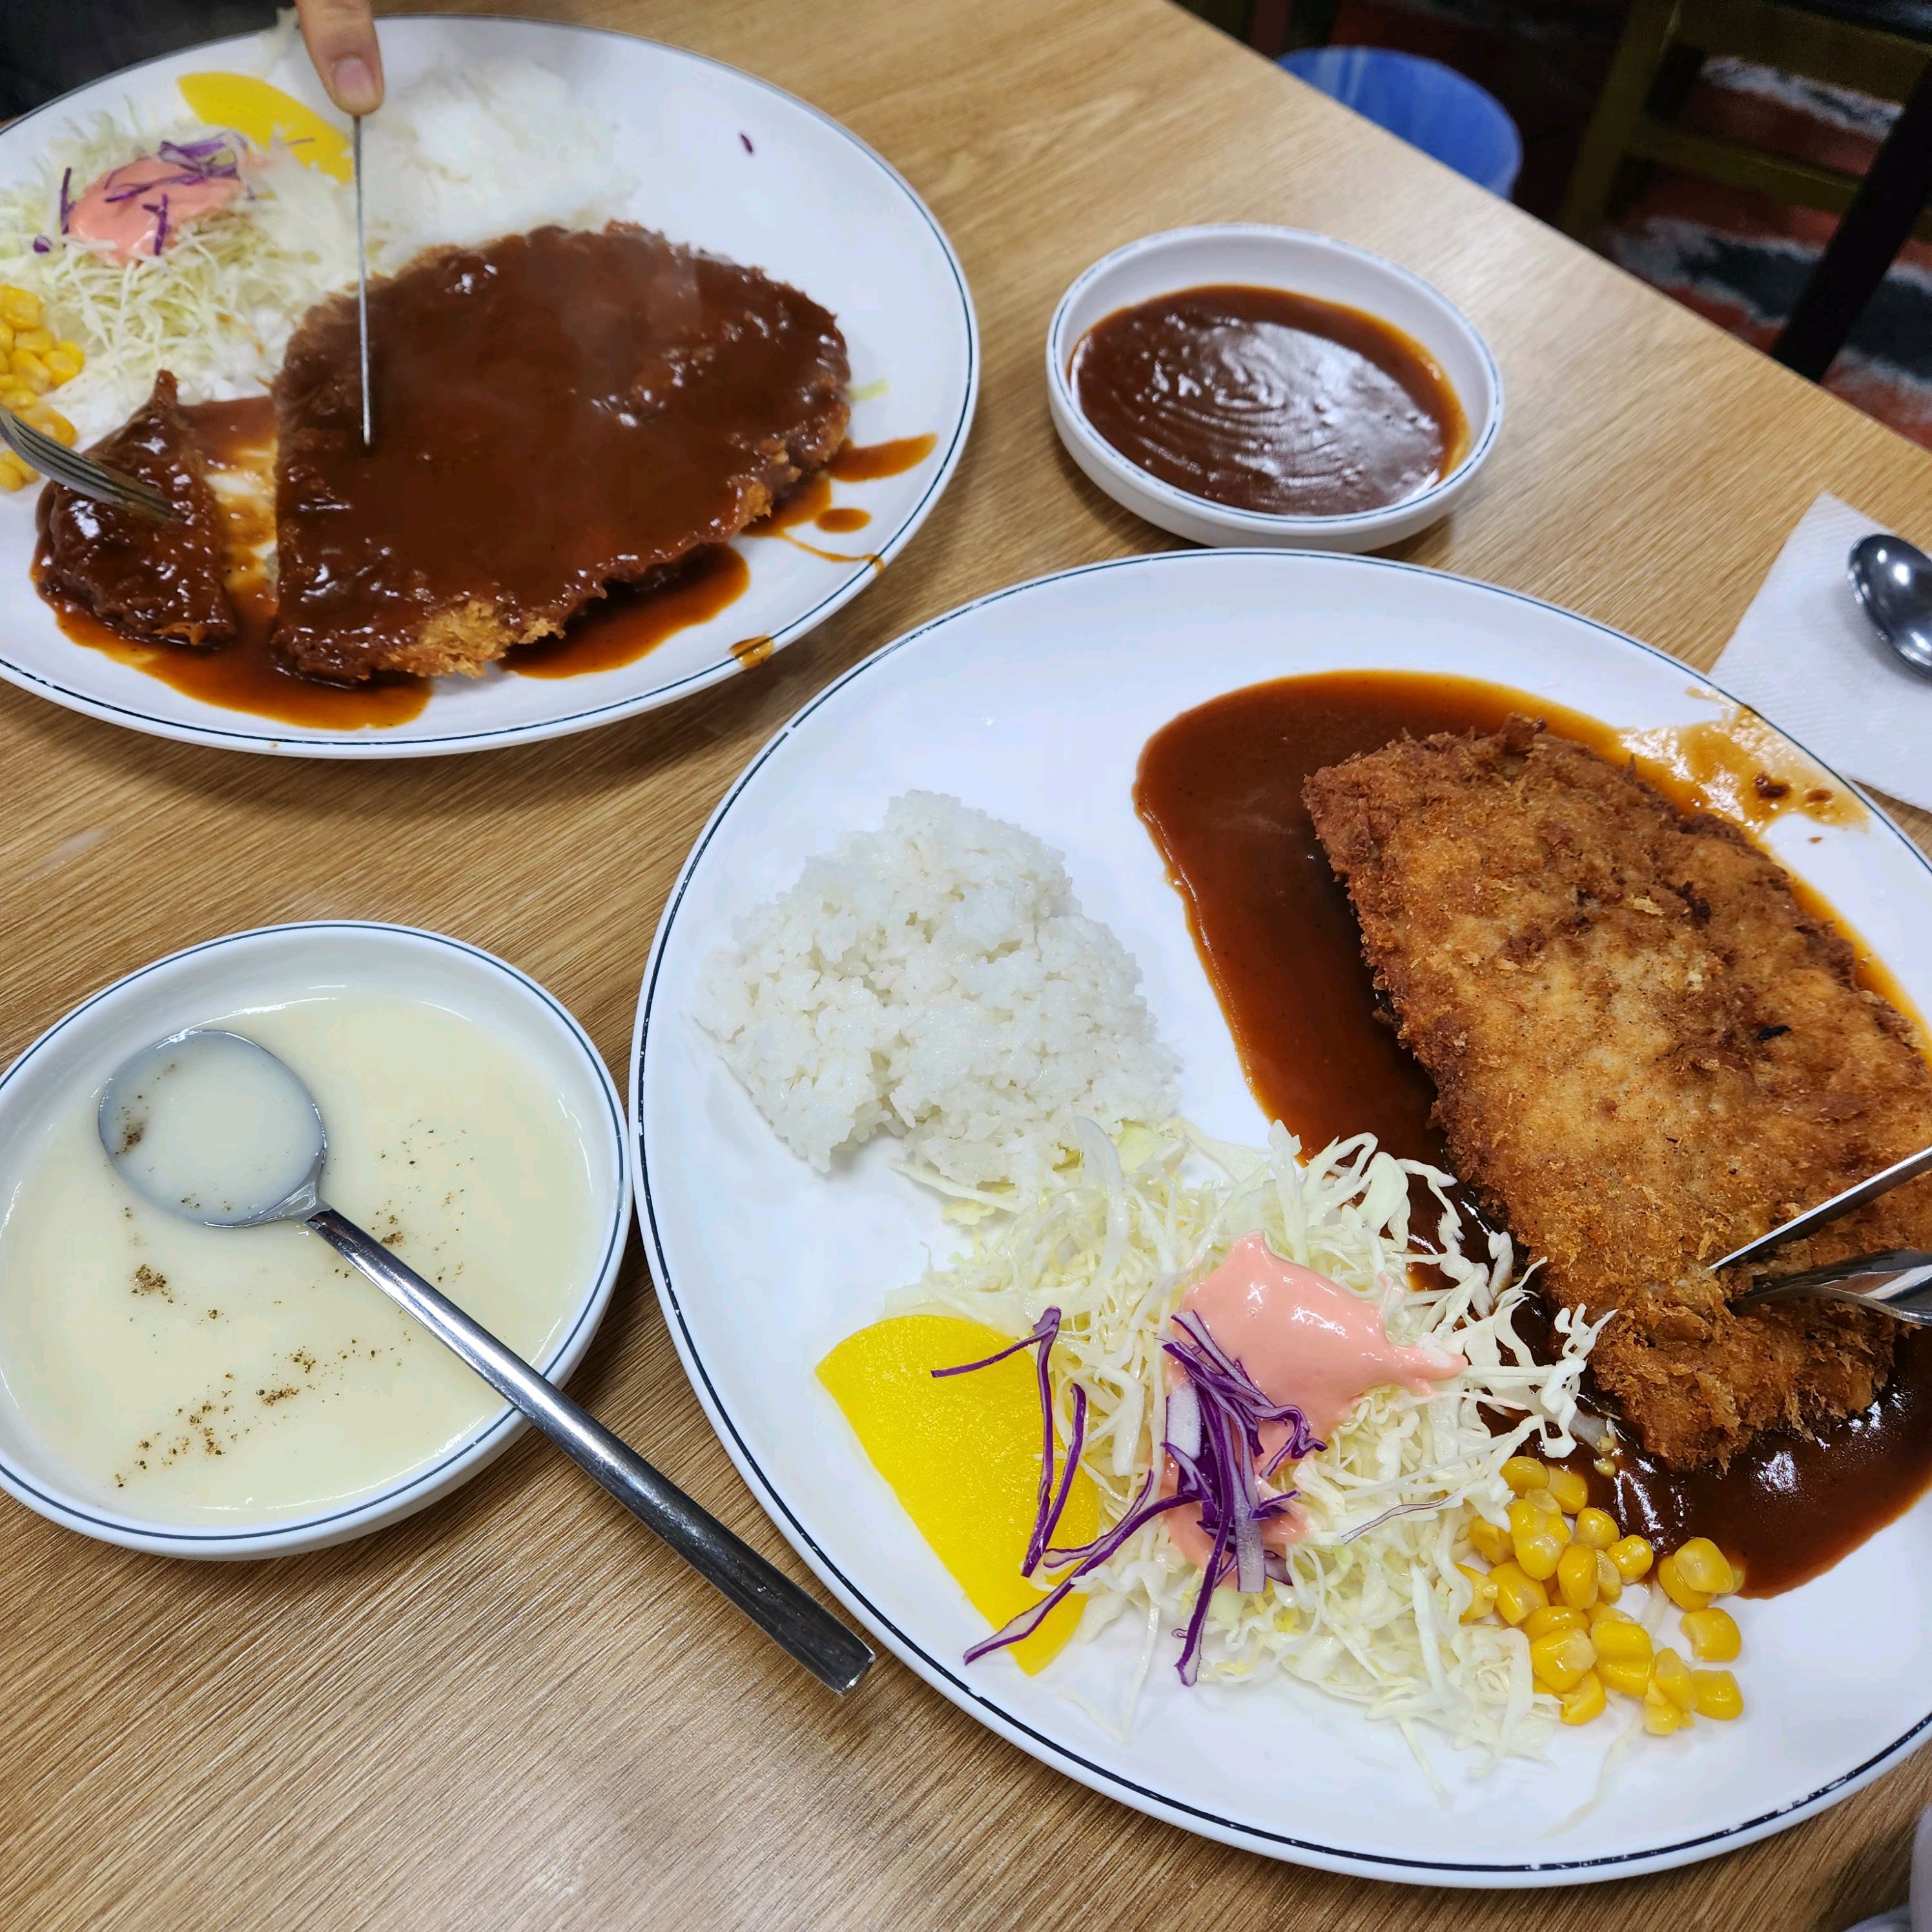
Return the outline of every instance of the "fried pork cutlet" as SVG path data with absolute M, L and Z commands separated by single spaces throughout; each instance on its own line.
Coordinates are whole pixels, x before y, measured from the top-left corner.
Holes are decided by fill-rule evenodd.
M 296 334 L 277 381 L 279 652 L 298 671 L 335 681 L 362 680 L 378 670 L 476 674 L 512 646 L 553 634 L 613 584 L 656 578 L 699 549 L 728 541 L 832 456 L 849 422 L 846 347 L 832 315 L 794 288 L 626 224 L 595 232 L 543 229 L 475 248 L 434 250 L 368 291 L 375 436 L 362 447 L 356 317 L 352 297 L 334 297 L 310 312 Z
M 40 499 L 41 587 L 72 602 L 112 629 L 136 640 L 206 646 L 226 643 L 236 634 L 237 620 L 223 579 L 220 516 L 200 452 L 190 438 L 182 415 L 175 376 L 161 370 L 149 398 L 128 422 L 88 452 L 101 462 L 158 489 L 176 510 L 174 522 L 90 499 L 50 482 Z
M 1893 1337 L 1886 1318 L 1821 1301 L 1739 1316 L 1726 1301 L 1748 1283 L 1713 1275 L 1710 1261 L 1932 1139 L 1932 1076 L 1900 1014 L 1856 981 L 1847 944 L 1802 908 L 1783 868 L 1726 821 L 1682 812 L 1630 773 L 1519 717 L 1498 734 L 1406 740 L 1314 774 L 1304 793 L 1327 855 L 1351 894 L 1369 961 L 1405 1042 L 1433 1078 L 1452 1162 L 1529 1252 L 1546 1258 L 1544 1287 L 1561 1304 L 1616 1313 L 1593 1352 L 1596 1376 L 1651 1452 L 1678 1466 L 1725 1461 L 1759 1430 L 1805 1428 L 1868 1406 L 1888 1375 Z M 1777 1258 L 1781 1271 L 1886 1248 L 1932 1246 L 1932 1177 L 1902 1188 Z

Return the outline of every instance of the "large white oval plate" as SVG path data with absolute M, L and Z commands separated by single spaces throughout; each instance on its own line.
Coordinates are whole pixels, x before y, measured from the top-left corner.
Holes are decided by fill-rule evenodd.
M 1108 922 L 1140 962 L 1153 1013 L 1183 1057 L 1184 1108 L 1211 1133 L 1253 1138 L 1264 1130 L 1174 892 L 1130 798 L 1138 752 L 1150 733 L 1185 708 L 1264 678 L 1356 668 L 1449 672 L 1502 682 L 1630 728 L 1712 718 L 1711 686 L 1672 659 L 1583 619 L 1514 593 L 1378 559 L 1224 550 L 1167 554 L 1098 565 L 1000 592 L 938 620 L 867 659 L 804 708 L 755 759 L 710 820 L 670 897 L 642 986 L 631 1082 L 636 1198 L 647 1253 L 670 1329 L 700 1400 L 744 1477 L 806 1562 L 902 1659 L 970 1714 L 1034 1755 L 1111 1796 L 1226 1843 L 1328 1868 L 1432 1885 L 1525 1886 L 1599 1880 L 1688 1862 L 1778 1830 L 1843 1797 L 1914 1747 L 1932 1716 L 1932 1628 L 1916 1610 L 1932 1589 L 1932 1498 L 1803 1589 L 1744 1607 L 1745 1719 L 1630 1744 L 1588 1811 L 1610 1726 L 1561 1733 L 1546 1765 L 1514 1762 L 1484 1779 L 1440 1744 L 1430 1755 L 1448 1795 L 1438 1801 L 1398 1735 L 1298 1684 L 1184 1690 L 1160 1668 L 1125 1742 L 1069 1699 L 1116 1711 L 1137 1636 L 1122 1626 L 1030 1679 L 1004 1656 L 964 1669 L 960 1654 L 985 1629 L 871 1466 L 813 1372 L 824 1354 L 922 1270 L 924 1241 L 946 1240 L 933 1204 L 890 1170 L 890 1149 L 876 1144 L 825 1180 L 784 1149 L 688 1017 L 706 958 L 743 912 L 792 883 L 802 863 L 914 786 L 945 791 L 1021 824 L 1064 851 L 1083 910 Z M 1932 869 L 1894 825 L 1876 815 L 1854 830 L 1781 821 L 1771 842 L 1873 944 L 1924 1010 L 1932 1006 Z
M 768 83 L 694 54 L 616 33 L 510 18 L 390 18 L 381 22 L 385 62 L 392 89 L 431 70 L 488 58 L 524 58 L 552 69 L 618 128 L 619 159 L 640 184 L 628 212 L 642 223 L 794 284 L 835 313 L 848 341 L 856 394 L 850 437 L 861 446 L 932 434 L 932 454 L 900 476 L 834 487 L 836 500 L 870 512 L 862 537 L 824 542 L 832 561 L 782 541 L 740 540 L 752 572 L 749 588 L 719 615 L 677 633 L 629 666 L 557 680 L 502 674 L 440 680 L 424 711 L 406 725 L 344 732 L 297 727 L 205 704 L 64 636 L 30 584 L 35 491 L 0 498 L 0 676 L 70 708 L 146 733 L 234 749 L 310 757 L 388 758 L 470 752 L 566 734 L 647 710 L 730 676 L 740 668 L 733 643 L 768 637 L 775 649 L 796 640 L 859 593 L 909 541 L 950 480 L 964 445 L 980 373 L 976 326 L 963 272 L 937 220 L 908 184 L 880 156 L 829 116 Z M 244 64 L 254 50 L 246 35 L 152 61 L 76 92 L 0 130 L 0 186 L 32 175 L 68 124 L 136 100 L 181 114 L 178 76 Z

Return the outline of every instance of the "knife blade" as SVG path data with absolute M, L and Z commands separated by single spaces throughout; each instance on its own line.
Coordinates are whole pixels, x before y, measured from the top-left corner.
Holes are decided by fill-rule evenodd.
M 373 428 L 368 311 L 368 282 L 362 151 L 362 116 L 356 116 L 352 121 L 352 158 L 355 188 L 357 259 L 357 309 L 361 398 L 361 430 L 362 446 L 366 452 L 373 447 Z

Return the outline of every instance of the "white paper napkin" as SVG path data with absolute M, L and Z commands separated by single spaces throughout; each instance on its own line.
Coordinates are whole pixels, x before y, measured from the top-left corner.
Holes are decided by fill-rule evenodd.
M 1818 496 L 1789 538 L 1712 672 L 1716 681 L 1826 761 L 1854 779 L 1924 808 L 1932 809 L 1932 682 L 1905 668 L 1871 629 L 1848 582 L 1847 557 L 1853 542 L 1884 527 L 1829 494 Z

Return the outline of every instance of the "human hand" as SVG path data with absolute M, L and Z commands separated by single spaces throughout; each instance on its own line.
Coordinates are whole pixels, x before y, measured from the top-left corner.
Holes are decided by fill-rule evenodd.
M 370 0 L 296 0 L 302 34 L 315 68 L 332 100 L 345 114 L 359 116 L 371 112 L 382 104 L 384 92 L 382 64 Z

